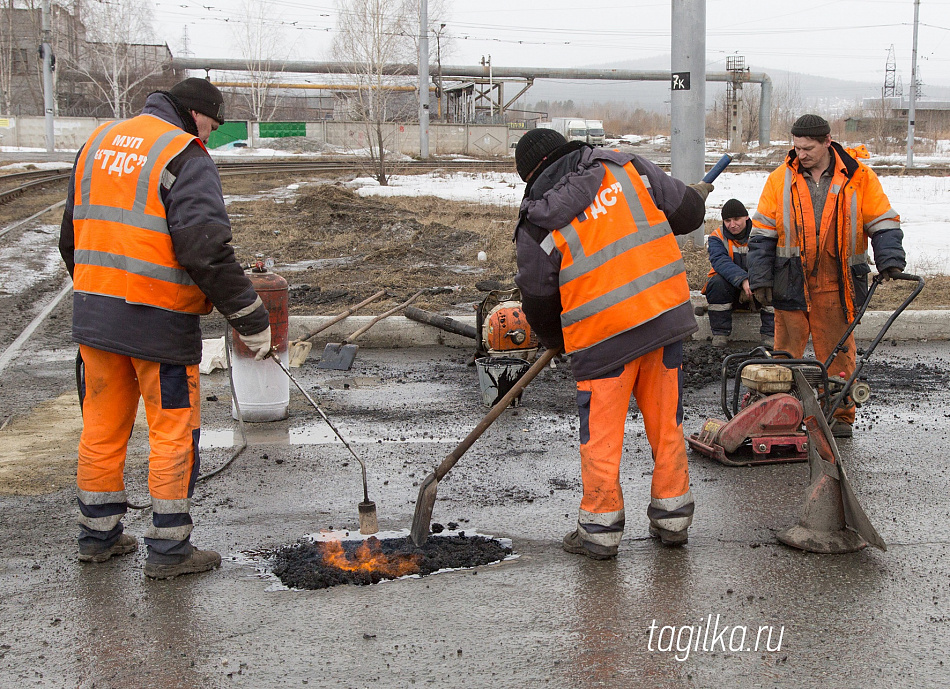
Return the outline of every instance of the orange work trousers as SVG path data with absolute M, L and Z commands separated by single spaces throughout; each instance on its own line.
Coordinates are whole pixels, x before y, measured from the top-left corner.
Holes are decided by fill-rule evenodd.
M 83 425 L 78 454 L 77 484 L 81 511 L 80 523 L 84 531 L 115 536 L 119 521 L 126 508 L 124 470 L 128 443 L 141 397 L 144 401 L 149 433 L 150 452 L 148 485 L 153 507 L 153 526 L 146 535 L 147 541 L 155 540 L 160 551 L 185 548 L 191 529 L 189 506 L 199 468 L 197 447 L 200 424 L 200 388 L 198 366 L 168 365 L 79 345 L 84 366 Z
M 775 310 L 775 349 L 787 351 L 795 358 L 802 358 L 810 335 L 816 359 L 824 363 L 850 324 L 843 313 L 837 289 L 819 291 L 810 284 L 809 289 L 810 311 L 791 310 Z M 845 350 L 837 354 L 828 368 L 829 378 L 843 375 L 846 380 L 855 371 L 856 353 L 853 333 L 845 343 Z M 855 406 L 839 406 L 833 417 L 852 425 L 855 417 Z
M 624 502 L 619 478 L 625 427 L 631 396 L 635 398 L 642 415 L 645 431 L 652 450 L 654 465 L 650 495 L 655 501 L 682 497 L 690 491 L 687 455 L 682 425 L 681 380 L 682 344 L 678 343 L 650 352 L 626 364 L 612 376 L 577 382 L 578 402 L 581 418 L 581 443 L 580 447 L 583 490 L 582 511 L 598 514 L 623 511 Z

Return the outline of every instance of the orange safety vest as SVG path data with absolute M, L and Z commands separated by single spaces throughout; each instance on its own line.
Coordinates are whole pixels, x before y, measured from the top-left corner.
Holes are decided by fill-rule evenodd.
M 630 162 L 622 166 L 604 160 L 605 176 L 592 204 L 568 225 L 548 235 L 562 256 L 559 278 L 562 307 L 561 322 L 566 352 L 571 353 L 588 348 L 641 325 L 689 301 L 689 290 L 682 255 L 666 217 L 657 207 L 649 192 L 648 181 L 640 176 Z
M 131 304 L 141 304 L 180 313 L 205 314 L 211 312 L 211 303 L 177 260 L 168 227 L 165 207 L 159 193 L 168 163 L 197 138 L 156 116 L 144 114 L 130 120 L 106 123 L 95 130 L 77 160 L 74 176 L 75 193 L 73 213 L 75 244 L 74 292 L 121 298 Z

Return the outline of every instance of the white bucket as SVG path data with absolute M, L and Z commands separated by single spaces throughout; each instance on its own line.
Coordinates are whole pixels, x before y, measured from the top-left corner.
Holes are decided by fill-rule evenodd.
M 259 362 L 253 358 L 237 355 L 232 347 L 231 352 L 235 395 L 240 405 L 241 414 L 245 422 L 265 422 L 281 420 L 287 418 L 289 405 L 289 379 L 276 363 L 267 359 Z M 279 353 L 281 362 L 287 367 L 290 353 L 286 350 Z M 232 418 L 238 419 L 237 409 L 232 400 Z
M 521 359 L 510 357 L 483 357 L 475 360 L 483 404 L 489 407 L 494 406 L 530 368 L 530 363 Z M 510 406 L 519 406 L 521 397 L 520 393 L 512 402 Z

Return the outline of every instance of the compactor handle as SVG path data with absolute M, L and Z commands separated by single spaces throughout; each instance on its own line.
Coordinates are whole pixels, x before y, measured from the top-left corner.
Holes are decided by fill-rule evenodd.
M 702 179 L 702 182 L 709 183 L 711 184 L 726 168 L 732 161 L 732 157 L 728 154 L 724 154 L 710 170 L 705 175 Z

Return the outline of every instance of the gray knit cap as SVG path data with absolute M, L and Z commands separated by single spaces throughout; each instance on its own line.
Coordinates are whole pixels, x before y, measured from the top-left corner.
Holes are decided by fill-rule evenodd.
M 814 114 L 805 114 L 798 118 L 793 125 L 791 129 L 791 136 L 820 138 L 830 134 L 830 124 L 823 118 Z

